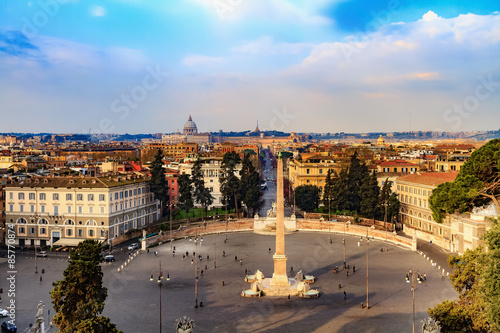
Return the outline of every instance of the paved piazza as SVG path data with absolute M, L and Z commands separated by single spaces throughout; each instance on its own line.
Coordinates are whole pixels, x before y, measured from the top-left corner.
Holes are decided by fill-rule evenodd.
M 149 280 L 152 272 L 156 278 L 160 261 L 165 277 L 168 273 L 171 281 L 164 281 L 162 288 L 162 310 L 163 332 L 174 332 L 175 319 L 185 316 L 195 320 L 195 332 L 411 332 L 412 318 L 412 300 L 411 285 L 405 282 L 405 273 L 411 268 L 427 274 L 427 281 L 418 285 L 415 293 L 417 330 L 421 320 L 427 316 L 427 309 L 446 299 L 457 298 L 447 278 L 442 280 L 440 271 L 421 255 L 404 248 L 389 244 L 389 252 L 380 252 L 386 246 L 379 240 L 369 241 L 369 310 L 360 308 L 360 304 L 366 302 L 366 243 L 355 236 L 346 236 L 347 264 L 351 267 L 348 278 L 342 269 L 337 275 L 331 271 L 334 266 L 342 267 L 343 259 L 342 235 L 332 235 L 333 243 L 329 243 L 327 233 L 297 232 L 286 236 L 287 266 L 315 276 L 318 280 L 311 286 L 322 293 L 319 299 L 292 298 L 290 302 L 283 298 L 241 298 L 240 292 L 250 285 L 243 281 L 245 269 L 251 274 L 258 268 L 269 278 L 273 271 L 272 253 L 267 252 L 270 246 L 274 252 L 274 237 L 249 233 L 228 234 L 228 241 L 224 244 L 225 235 L 216 235 L 217 269 L 213 268 L 213 235 L 204 236 L 198 251 L 203 257 L 200 268 L 204 271 L 199 280 L 198 299 L 204 306 L 195 309 L 194 286 L 195 267 L 191 263 L 196 244 L 188 239 L 175 241 L 176 253 L 173 258 L 169 242 L 153 249 L 148 253 L 142 252 L 119 274 L 117 269 L 129 255 L 127 251 L 117 249 L 117 262 L 103 265 L 104 282 L 109 291 L 104 313 L 124 332 L 159 332 L 159 286 Z M 38 301 L 42 300 L 46 303 L 45 314 L 51 305 L 49 292 L 52 288 L 51 282 L 61 279 L 67 262 L 62 255 L 37 260 L 39 273 L 44 268 L 43 283 L 38 282 L 40 274 L 35 274 L 35 260 L 19 253 L 17 257 L 17 316 L 18 332 L 24 332 L 34 317 Z M 6 279 L 2 277 L 0 285 L 3 290 L 1 308 L 6 306 L 8 285 Z M 7 263 L 1 263 L 1 272 L 7 272 Z M 183 260 L 182 253 L 190 252 L 190 257 Z M 159 250 L 159 255 L 155 256 L 152 250 Z M 445 262 L 442 254 L 439 261 Z M 352 273 L 353 264 L 357 271 Z

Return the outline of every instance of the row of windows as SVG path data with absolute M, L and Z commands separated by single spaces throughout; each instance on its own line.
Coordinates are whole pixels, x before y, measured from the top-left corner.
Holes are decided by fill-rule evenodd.
M 432 192 L 431 190 L 423 190 L 419 188 L 414 188 L 406 186 L 401 185 L 397 185 L 397 191 L 411 193 L 425 196 L 429 196 L 433 193 Z
M 400 172 L 416 172 L 417 170 L 417 168 L 415 167 L 408 168 L 406 167 L 402 167 Z M 389 167 L 385 167 L 381 169 L 384 171 L 382 172 L 391 172 Z M 396 167 L 394 167 L 393 170 L 393 172 L 398 172 L 398 168 Z
M 115 192 L 114 195 L 114 199 L 116 200 L 130 197 L 147 193 L 149 193 L 149 188 L 147 187 L 143 187 L 141 188 L 131 189 L 119 192 Z M 110 195 L 110 199 L 112 202 L 113 198 L 113 196 L 111 193 Z
M 59 215 L 59 206 L 53 206 L 53 215 Z M 93 206 L 88 206 L 88 209 L 87 213 L 91 214 L 95 213 L 94 208 Z M 35 205 L 29 205 L 29 212 L 33 213 L 37 212 L 35 210 Z M 44 205 L 40 205 L 40 213 L 46 213 L 46 206 Z M 77 206 L 77 213 L 82 214 L 83 212 L 83 206 Z M 24 206 L 26 205 L 20 204 L 19 207 L 19 212 L 23 212 L 25 211 Z M 67 213 L 73 213 L 72 208 L 72 206 L 67 206 L 66 214 Z M 105 214 L 105 207 L 100 206 L 100 214 Z M 9 210 L 10 212 L 14 212 L 14 205 L 10 204 L 9 206 Z
M 25 198 L 25 193 L 19 191 L 18 196 L 18 200 L 24 200 Z M 72 201 L 73 199 L 73 194 L 71 193 L 67 193 L 66 196 L 66 201 Z M 53 193 L 52 196 L 52 200 L 57 201 L 59 200 L 59 193 Z M 46 200 L 46 193 L 39 193 L 39 200 Z M 87 201 L 94 201 L 94 194 L 87 194 Z M 28 199 L 31 200 L 35 200 L 35 193 L 28 193 Z M 76 196 L 76 200 L 79 201 L 83 201 L 83 194 L 77 194 Z M 105 201 L 105 195 L 103 194 L 99 194 L 98 199 L 99 197 L 99 201 Z M 9 199 L 13 201 L 13 192 L 9 192 Z
M 399 198 L 400 202 L 405 203 L 406 203 L 422 207 L 427 208 L 427 200 L 423 200 L 419 198 L 409 196 L 401 194 L 400 193 Z
M 21 235 L 25 235 L 26 233 L 26 228 L 22 226 L 21 225 L 18 229 L 18 234 Z M 95 233 L 95 229 L 87 229 L 87 233 L 88 237 L 94 237 Z M 42 227 L 39 231 L 39 235 L 47 235 L 47 228 Z M 65 231 L 66 236 L 73 236 L 73 229 L 72 229 L 67 228 Z M 77 229 L 77 237 L 84 237 L 84 230 L 82 229 Z M 35 228 L 31 227 L 33 228 L 28 228 L 29 232 L 29 234 L 34 235 L 35 233 Z M 104 230 L 100 230 L 100 237 L 106 237 L 106 231 Z

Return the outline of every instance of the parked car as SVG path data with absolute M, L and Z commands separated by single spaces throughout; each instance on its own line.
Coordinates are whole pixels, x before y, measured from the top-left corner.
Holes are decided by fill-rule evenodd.
M 105 262 L 114 262 L 115 260 L 114 256 L 112 255 L 106 255 L 104 259 Z
M 139 249 L 139 247 L 138 243 L 132 243 L 132 244 L 128 246 L 128 250 L 131 251 L 135 251 L 133 250 Z
M 8 311 L 3 309 L 0 309 L 0 316 L 3 317 L 7 317 L 8 315 Z
M 47 257 L 47 252 L 45 251 L 41 251 L 37 252 L 37 257 Z
M 7 321 L 1 324 L 1 331 L 4 332 L 17 332 L 17 326 Z

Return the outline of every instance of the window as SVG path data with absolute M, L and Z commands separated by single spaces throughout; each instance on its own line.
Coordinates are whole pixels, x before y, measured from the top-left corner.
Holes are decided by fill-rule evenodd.
M 72 211 L 72 206 L 67 206 L 67 213 L 71 213 Z
M 29 200 L 35 200 L 35 193 L 29 193 Z
M 20 200 L 24 200 L 24 193 L 20 192 L 19 194 L 18 192 L 18 199 Z
M 39 199 L 42 200 L 46 200 L 46 194 L 44 193 L 40 193 L 39 195 Z
M 129 192 L 129 196 L 132 196 L 132 190 L 130 188 Z
M 34 213 L 33 212 L 35 211 L 35 207 L 36 206 L 32 205 L 30 207 L 30 212 Z
M 31 234 L 35 234 L 35 228 L 34 227 L 30 227 L 29 229 L 29 233 Z
M 20 207 L 20 212 L 23 212 L 24 210 L 24 205 L 21 204 Z
M 323 174 L 323 169 L 319 169 L 319 174 Z
M 12 212 L 14 211 L 13 207 L 14 207 L 11 203 L 9 206 L 9 211 Z
M 72 232 L 73 230 L 69 228 L 67 228 L 66 231 L 66 236 L 72 236 L 73 233 Z
M 45 227 L 41 227 L 43 228 L 40 228 L 40 234 L 45 235 L 47 234 L 47 229 Z
M 100 207 L 100 212 L 101 214 L 105 214 L 105 207 Z
M 45 205 L 41 205 L 40 208 L 40 210 L 43 214 L 45 211 Z
M 393 171 L 396 172 L 397 172 L 397 167 L 393 168 Z
M 119 195 L 117 191 L 115 194 L 115 200 L 119 199 L 118 198 L 118 194 Z
M 210 187 L 209 190 L 211 192 L 213 192 L 213 187 Z
M 123 195 L 124 195 L 123 191 L 121 192 L 120 193 L 120 199 L 123 199 Z
M 175 193 L 175 189 L 173 187 L 171 190 L 172 195 L 173 194 Z
M 72 194 L 70 193 L 68 194 L 66 194 L 66 199 L 67 201 L 71 201 L 72 199 Z
M 77 201 L 83 201 L 83 194 L 77 194 Z
M 78 237 L 83 237 L 83 229 L 78 229 Z
M 89 229 L 88 232 L 88 236 L 90 237 L 94 237 L 94 230 L 93 229 Z
M 307 181 L 306 179 L 306 183 L 310 183 L 310 182 L 309 178 Z
M 9 199 L 12 200 L 13 200 L 13 192 L 9 192 Z
M 125 191 L 125 198 L 129 197 L 128 196 L 128 191 Z
M 57 193 L 53 193 L 53 200 L 59 200 L 59 194 Z
M 306 174 L 310 174 L 310 169 L 306 169 Z
M 137 189 L 134 189 L 133 192 L 134 196 L 137 195 Z
M 92 194 L 88 194 L 88 199 L 86 200 L 90 201 L 94 201 L 94 195 Z
M 19 233 L 23 234 L 27 231 L 25 231 L 25 227 L 19 227 Z
M 78 213 L 81 214 L 82 214 L 83 210 L 83 207 L 82 206 L 78 206 Z
M 93 212 L 93 208 L 95 208 L 91 206 L 87 208 L 89 209 L 88 210 L 89 214 L 92 214 Z
M 60 206 L 54 206 L 54 215 L 56 215 L 57 217 L 58 213 L 58 207 Z
M 105 195 L 103 194 L 99 194 L 99 201 L 105 201 Z

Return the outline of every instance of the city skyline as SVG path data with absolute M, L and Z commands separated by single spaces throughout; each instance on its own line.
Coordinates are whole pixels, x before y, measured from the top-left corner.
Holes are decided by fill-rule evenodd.
M 267 1 L 188 0 L 172 3 L 119 0 L 103 3 L 68 0 L 2 2 L 0 16 L 0 72 L 2 110 L 1 132 L 118 133 L 169 133 L 180 129 L 190 113 L 202 132 L 251 130 L 258 119 L 260 130 L 277 130 L 287 132 L 362 132 L 495 130 L 491 126 L 499 122 L 500 80 L 497 56 L 500 50 L 500 6 L 494 1 L 479 1 L 471 4 L 466 1 L 360 1 Z

